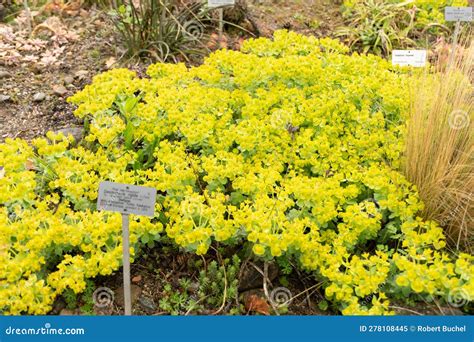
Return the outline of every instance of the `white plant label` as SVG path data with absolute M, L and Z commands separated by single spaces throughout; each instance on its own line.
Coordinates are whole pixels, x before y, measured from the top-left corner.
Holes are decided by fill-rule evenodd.
M 112 211 L 124 214 L 134 214 L 144 216 L 154 216 L 156 196 L 156 189 L 147 187 L 123 184 L 106 181 L 100 183 L 97 206 L 98 210 Z
M 454 22 L 460 21 L 463 22 L 469 22 L 473 21 L 473 8 L 471 7 L 445 7 L 445 20 L 449 22 L 455 21 Z
M 235 5 L 235 0 L 208 0 L 208 7 L 211 8 L 226 6 L 231 6 Z
M 122 230 L 123 252 L 124 307 L 125 316 L 129 316 L 132 314 L 131 291 L 130 268 L 130 251 L 129 228 L 129 215 L 134 214 L 144 216 L 154 216 L 156 196 L 156 189 L 148 187 L 138 186 L 105 181 L 100 183 L 97 206 L 98 210 L 102 210 L 118 212 L 122 213 Z
M 392 64 L 395 65 L 405 66 L 422 67 L 426 66 L 427 50 L 392 50 Z

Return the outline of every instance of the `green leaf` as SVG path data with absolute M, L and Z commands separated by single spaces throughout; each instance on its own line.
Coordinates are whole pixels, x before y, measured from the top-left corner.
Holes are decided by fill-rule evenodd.
M 142 236 L 141 239 L 142 243 L 147 244 L 150 240 L 150 236 L 147 234 L 146 234 Z
M 133 144 L 134 134 L 133 130 L 134 130 L 133 124 L 129 121 L 127 124 L 123 134 L 124 136 L 124 141 L 125 149 L 128 150 L 132 150 L 133 148 Z
M 128 97 L 126 101 L 125 102 L 124 109 L 125 113 L 132 113 L 132 112 L 137 104 L 139 100 L 138 98 L 134 97 Z
M 236 206 L 243 202 L 246 198 L 242 193 L 238 191 L 235 191 L 231 193 L 230 198 L 230 202 L 232 205 L 236 205 Z
M 328 308 L 328 302 L 325 300 L 323 300 L 319 302 L 318 305 L 318 306 L 321 310 L 326 311 Z

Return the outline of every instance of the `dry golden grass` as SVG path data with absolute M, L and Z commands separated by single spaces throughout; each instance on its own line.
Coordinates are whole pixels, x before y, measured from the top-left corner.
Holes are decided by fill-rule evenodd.
M 413 88 L 410 118 L 408 123 L 404 169 L 407 178 L 418 187 L 420 197 L 425 202 L 424 218 L 437 220 L 445 229 L 450 245 L 458 250 L 472 252 L 473 247 L 474 225 L 473 219 L 474 211 L 473 202 L 474 180 L 474 154 L 473 133 L 474 93 L 473 80 L 474 42 L 470 31 L 458 48 L 449 66 L 442 61 L 437 66 L 437 74 L 427 73 L 415 79 Z

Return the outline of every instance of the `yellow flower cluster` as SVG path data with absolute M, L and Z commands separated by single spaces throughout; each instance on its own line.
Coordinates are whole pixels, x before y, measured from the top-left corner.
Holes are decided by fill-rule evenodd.
M 104 180 L 155 187 L 159 194 L 154 218 L 132 217 L 131 230 L 132 256 L 142 245 L 158 240 L 163 233 L 185 250 L 204 255 L 214 240 L 222 244 L 251 243 L 255 255 L 268 259 L 279 257 L 297 258 L 301 267 L 325 281 L 327 297 L 345 314 L 390 314 L 388 297 L 435 295 L 446 299 L 452 289 L 461 288 L 474 296 L 472 257 L 464 256 L 453 262 L 442 251 L 445 237 L 435 223 L 421 221 L 416 215 L 423 207 L 413 186 L 396 170 L 403 150 L 407 105 L 407 73 L 376 56 L 348 55 L 346 47 L 335 41 L 278 31 L 272 39 L 258 39 L 246 41 L 241 52 L 223 50 L 212 53 L 200 67 L 188 68 L 182 64 L 155 64 L 148 69 L 149 78 L 139 78 L 129 70 L 118 69 L 96 76 L 93 83 L 69 99 L 78 106 L 76 115 L 88 121 L 85 142 L 73 148 L 68 138 L 51 134 L 29 145 L 21 140 L 8 140 L 0 146 L 0 165 L 6 169 L 0 182 L 0 311 L 4 313 L 46 313 L 55 298 L 68 288 L 80 293 L 85 287 L 85 279 L 110 274 L 119 268 L 121 258 L 120 215 L 95 211 L 98 183 Z

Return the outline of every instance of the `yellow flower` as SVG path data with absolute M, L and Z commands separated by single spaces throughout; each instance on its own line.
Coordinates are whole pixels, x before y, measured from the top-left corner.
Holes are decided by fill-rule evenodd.
M 255 244 L 253 247 L 253 251 L 255 254 L 260 256 L 264 254 L 265 252 L 265 247 L 260 244 Z
M 404 275 L 401 275 L 396 278 L 396 284 L 401 287 L 404 287 L 409 285 L 410 283 L 408 278 Z

